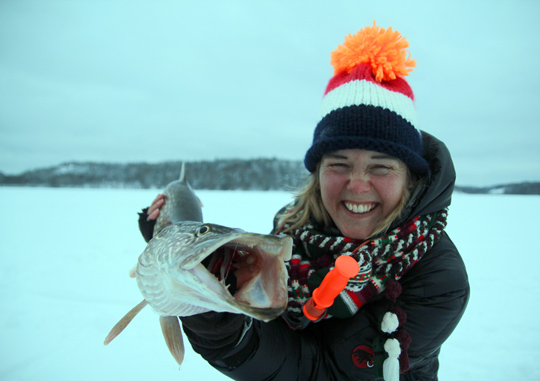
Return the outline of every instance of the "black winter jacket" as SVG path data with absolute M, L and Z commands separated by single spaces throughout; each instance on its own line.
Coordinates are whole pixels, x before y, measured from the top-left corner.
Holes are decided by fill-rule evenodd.
M 184 330 L 196 352 L 200 353 L 214 367 L 232 379 L 245 380 L 375 380 L 375 374 L 371 365 L 374 348 L 374 341 L 379 334 L 380 321 L 389 304 L 383 293 L 362 307 L 354 316 L 344 319 L 333 318 L 309 325 L 305 330 L 292 331 L 283 320 L 279 318 L 266 323 L 239 315 L 211 312 L 182 319 Z M 466 308 L 469 296 L 469 286 L 465 266 L 455 246 L 447 235 L 443 234 L 439 242 L 420 259 L 400 280 L 402 292 L 395 303 L 408 315 L 404 327 L 412 338 L 408 352 L 410 369 L 401 375 L 400 380 L 437 380 L 438 356 L 442 345 L 456 327 Z M 444 144 L 428 134 L 424 134 L 424 155 L 431 165 L 431 178 L 424 190 L 415 198 L 405 219 L 441 210 L 450 204 L 455 178 L 455 174 L 450 155 Z

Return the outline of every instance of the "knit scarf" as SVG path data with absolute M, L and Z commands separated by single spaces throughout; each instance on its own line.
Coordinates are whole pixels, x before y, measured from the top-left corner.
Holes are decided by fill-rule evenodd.
M 289 295 L 288 312 L 293 318 L 302 316 L 301 306 L 311 297 L 312 291 L 320 285 L 324 277 L 333 267 L 335 259 L 342 255 L 349 255 L 359 263 L 360 270 L 357 276 L 351 279 L 329 309 L 327 317 L 334 316 L 344 318 L 354 315 L 362 306 L 385 289 L 385 286 L 390 279 L 399 280 L 431 248 L 438 242 L 446 226 L 448 209 L 444 209 L 438 212 L 416 217 L 382 237 L 363 242 L 340 236 L 332 236 L 321 233 L 313 223 L 287 233 L 293 237 L 293 255 L 287 265 L 289 273 L 288 289 Z

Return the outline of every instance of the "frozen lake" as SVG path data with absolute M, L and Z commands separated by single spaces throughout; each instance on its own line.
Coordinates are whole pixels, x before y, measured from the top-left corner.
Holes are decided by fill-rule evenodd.
M 0 188 L 0 209 L 3 213 L 0 232 L 0 284 L 2 312 L 0 316 L 0 380 L 73 380 L 226 379 L 191 351 L 186 339 L 187 354 L 180 369 L 166 348 L 156 315 L 148 308 L 142 311 L 124 332 L 106 348 L 102 341 L 114 324 L 130 309 L 142 299 L 135 282 L 127 276 L 146 244 L 138 231 L 136 211 L 150 204 L 158 190 L 34 188 Z M 537 323 L 540 310 L 535 300 L 540 294 L 536 271 L 540 266 L 540 248 L 534 242 L 536 217 L 540 212 L 540 196 L 475 195 L 455 194 L 450 210 L 448 232 L 460 250 L 468 269 L 472 292 L 468 309 L 458 328 L 442 348 L 439 380 L 540 380 L 540 328 Z M 236 192 L 198 191 L 206 221 L 261 233 L 269 233 L 275 212 L 293 197 L 287 192 Z

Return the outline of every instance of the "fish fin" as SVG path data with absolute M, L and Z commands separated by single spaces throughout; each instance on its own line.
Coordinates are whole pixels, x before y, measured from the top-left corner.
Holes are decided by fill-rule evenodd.
M 129 272 L 129 276 L 130 278 L 134 278 L 136 277 L 136 273 L 137 265 L 135 265 Z
M 144 300 L 133 308 L 113 327 L 108 335 L 104 341 L 104 345 L 107 345 L 122 332 L 138 313 L 148 304 L 146 300 Z
M 201 199 L 197 197 L 197 199 L 201 207 L 205 207 L 204 206 L 201 200 L 199 200 Z
M 182 333 L 178 317 L 174 316 L 160 316 L 160 322 L 163 334 L 167 345 L 172 355 L 180 366 L 183 362 L 185 351 L 183 340 Z
M 186 179 L 185 162 L 182 162 L 181 172 L 180 175 L 179 180 L 180 182 L 184 182 L 188 181 Z

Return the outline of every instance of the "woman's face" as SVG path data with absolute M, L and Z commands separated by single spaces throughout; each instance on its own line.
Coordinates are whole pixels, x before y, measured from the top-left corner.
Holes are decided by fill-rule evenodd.
M 322 201 L 327 211 L 340 231 L 345 237 L 363 240 L 368 238 L 375 230 L 379 223 L 385 219 L 400 203 L 407 181 L 407 167 L 402 161 L 394 157 L 379 152 L 355 149 L 337 151 L 326 154 L 322 159 L 319 173 Z

